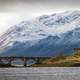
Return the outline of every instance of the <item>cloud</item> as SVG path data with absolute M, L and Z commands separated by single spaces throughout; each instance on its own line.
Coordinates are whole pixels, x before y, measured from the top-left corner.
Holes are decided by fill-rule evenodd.
M 37 12 L 41 11 L 50 10 L 48 11 L 55 10 L 62 10 L 66 9 L 64 10 L 69 9 L 79 9 L 80 7 L 80 3 L 79 5 L 80 1 L 80 0 L 0 0 L 0 13 L 1 11 L 4 12 L 11 12 L 9 11 L 13 12 L 11 11 L 16 12 L 20 11 L 23 12 L 30 12 L 30 14 L 32 10 L 32 12 L 36 12 L 39 11 Z
M 7 24 L 6 23 L 12 20 L 13 20 L 13 24 L 16 20 L 18 18 L 14 15 L 12 14 L 17 14 L 18 17 L 20 17 L 18 20 L 22 18 L 24 19 L 26 17 L 27 18 L 31 16 L 31 17 L 34 16 L 32 17 L 41 16 L 39 15 L 50 13 L 63 11 L 68 10 L 73 10 L 71 9 L 77 10 L 75 9 L 80 9 L 80 0 L 0 0 L 0 17 L 1 15 L 0 20 L 0 30 L 1 28 L 0 33 L 3 28 L 4 25 L 4 29 L 7 29 Z M 3 15 L 4 14 L 6 15 Z

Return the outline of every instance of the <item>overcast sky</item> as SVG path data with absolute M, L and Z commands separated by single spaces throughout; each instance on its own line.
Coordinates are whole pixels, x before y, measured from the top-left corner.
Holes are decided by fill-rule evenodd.
M 56 12 L 60 12 L 68 10 L 79 10 L 80 8 L 80 0 L 0 0 L 0 34 L 10 27 L 11 26 L 23 20 L 25 20 L 36 17 L 43 14 L 50 14 Z

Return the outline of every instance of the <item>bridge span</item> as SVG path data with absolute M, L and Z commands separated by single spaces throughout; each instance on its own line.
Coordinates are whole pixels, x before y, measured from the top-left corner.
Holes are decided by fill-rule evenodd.
M 23 66 L 26 67 L 27 67 L 27 61 L 29 60 L 33 60 L 37 63 L 35 64 L 40 64 L 41 60 L 42 59 L 46 59 L 51 57 L 17 57 L 12 56 L 8 57 L 0 57 L 0 63 L 2 63 L 2 61 L 6 61 L 5 60 L 9 63 L 7 64 L 11 66 L 12 65 L 12 61 L 21 60 L 23 62 Z

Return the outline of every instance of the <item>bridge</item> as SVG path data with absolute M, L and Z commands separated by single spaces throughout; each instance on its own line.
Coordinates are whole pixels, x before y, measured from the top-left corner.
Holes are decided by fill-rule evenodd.
M 51 57 L 17 57 L 12 56 L 8 57 L 0 57 L 0 63 L 2 63 L 2 61 L 6 61 L 5 60 L 9 63 L 7 64 L 11 66 L 12 65 L 12 61 L 21 60 L 23 62 L 23 66 L 26 67 L 27 67 L 27 61 L 29 60 L 33 60 L 37 63 L 35 64 L 40 64 L 41 60 L 42 59 L 46 59 Z

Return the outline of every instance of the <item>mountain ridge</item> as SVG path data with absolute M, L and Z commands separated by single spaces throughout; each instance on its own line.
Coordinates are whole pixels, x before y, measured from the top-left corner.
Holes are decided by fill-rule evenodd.
M 60 53 L 63 52 L 66 54 L 72 53 L 74 48 L 76 47 L 80 47 L 79 45 L 80 43 L 80 36 L 79 38 L 80 32 L 80 11 L 68 11 L 61 13 L 57 13 L 50 15 L 45 15 L 38 17 L 40 18 L 35 18 L 34 20 L 28 21 L 23 21 L 20 23 L 16 25 L 15 25 L 12 27 L 0 37 L 0 55 L 3 56 L 3 55 L 6 56 L 12 55 L 17 56 L 15 55 L 20 56 L 52 56 Z

